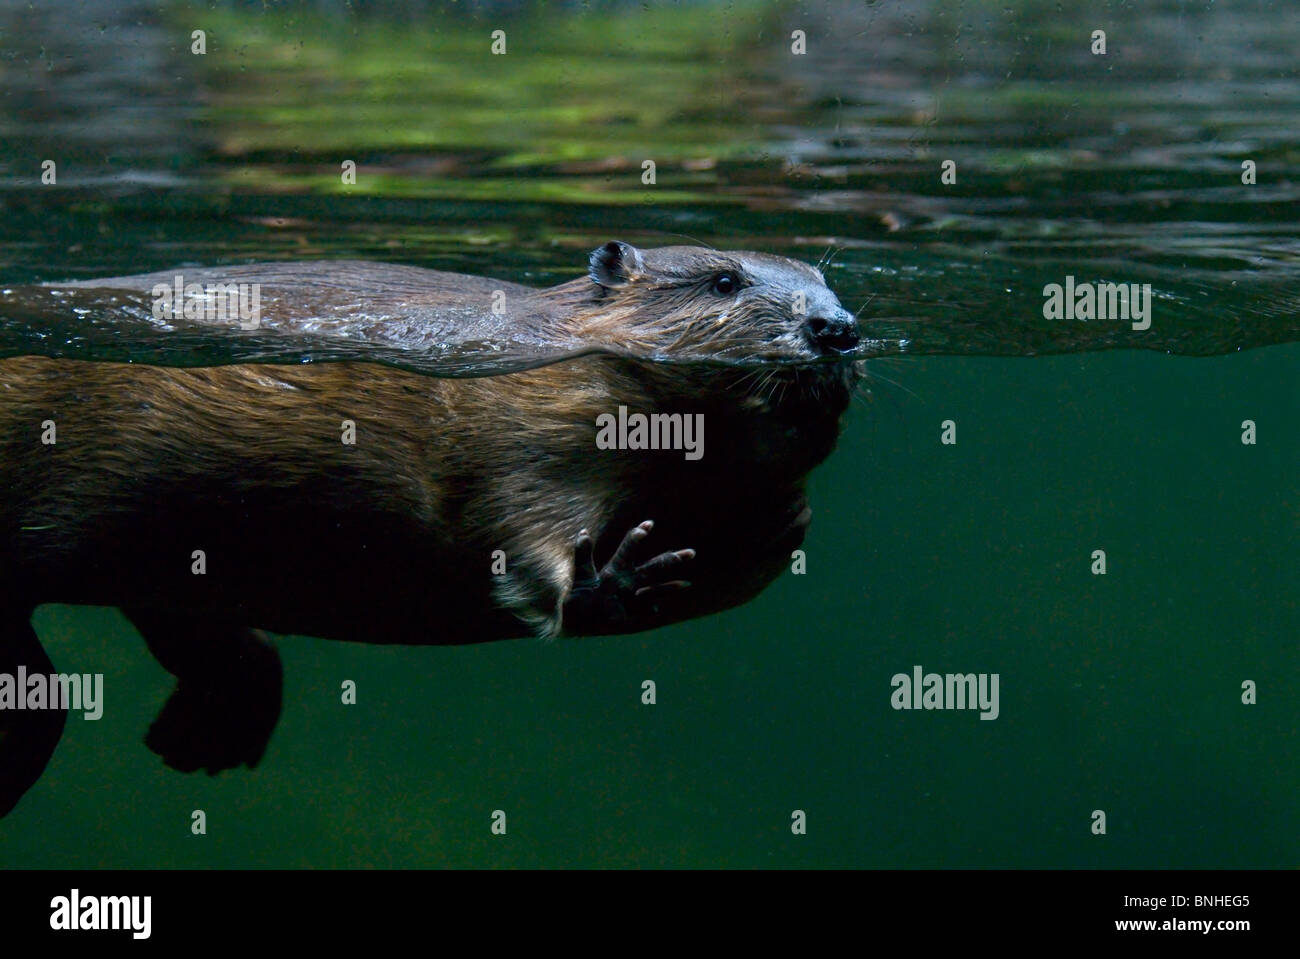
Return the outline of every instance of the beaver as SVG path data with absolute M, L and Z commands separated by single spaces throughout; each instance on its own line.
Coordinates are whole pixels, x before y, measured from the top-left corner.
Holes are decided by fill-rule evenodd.
M 436 378 L 373 363 L 255 364 L 179 368 L 21 356 L 0 361 L 0 673 L 53 673 L 28 620 L 37 604 L 53 603 L 119 606 L 178 685 L 145 739 L 169 766 L 186 771 L 257 765 L 280 713 L 280 660 L 262 630 L 381 644 L 465 644 L 525 636 L 589 636 L 646 630 L 733 607 L 753 597 L 783 570 L 808 528 L 805 478 L 833 449 L 860 370 L 857 326 L 814 267 L 782 257 L 690 247 L 645 249 L 612 240 L 592 252 L 586 276 L 546 289 L 381 263 L 266 264 L 186 272 L 186 281 L 258 282 L 267 327 L 318 332 L 365 317 L 363 335 L 417 347 L 456 323 L 479 332 L 586 345 L 585 354 L 542 367 L 480 378 Z M 42 772 L 63 728 L 63 709 L 0 711 L 0 814 L 7 813 Z M 599 442 L 601 430 L 639 414 L 708 427 L 698 452 Z M 144 293 L 173 274 L 150 274 L 69 284 Z

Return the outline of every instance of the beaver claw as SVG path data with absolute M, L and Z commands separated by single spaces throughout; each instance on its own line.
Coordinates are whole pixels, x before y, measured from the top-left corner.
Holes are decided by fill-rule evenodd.
M 644 545 L 653 527 L 653 521 L 645 521 L 628 532 L 608 562 L 598 572 L 594 558 L 594 542 L 587 529 L 580 532 L 575 544 L 575 572 L 574 585 L 564 606 L 563 617 L 564 632 L 571 635 L 592 635 L 635 631 L 646 626 L 642 622 L 658 613 L 658 600 L 664 595 L 690 586 L 689 582 L 676 577 L 681 566 L 696 557 L 693 548 L 661 553 L 639 564 L 636 559 L 645 553 Z

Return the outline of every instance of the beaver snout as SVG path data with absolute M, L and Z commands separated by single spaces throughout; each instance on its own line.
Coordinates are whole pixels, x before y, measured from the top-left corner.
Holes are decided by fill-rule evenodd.
M 858 345 L 860 337 L 855 317 L 842 308 L 837 308 L 834 312 L 823 315 L 816 315 L 807 320 L 804 326 L 805 333 L 811 343 L 823 352 L 846 353 L 852 352 Z

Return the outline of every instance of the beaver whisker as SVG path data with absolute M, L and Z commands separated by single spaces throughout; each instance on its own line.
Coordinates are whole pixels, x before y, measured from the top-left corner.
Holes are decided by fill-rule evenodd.
M 769 375 L 768 380 L 772 385 L 767 397 L 767 401 L 770 405 L 776 397 L 777 389 L 783 387 L 784 383 L 783 379 L 777 376 L 775 370 Z
M 664 236 L 671 236 L 680 237 L 691 241 L 700 247 L 708 250 L 712 252 L 719 252 L 716 248 L 704 242 L 693 236 L 679 233 L 669 232 L 665 232 Z
M 758 376 L 764 371 L 760 369 L 754 369 L 745 373 L 735 382 L 734 387 L 737 391 L 743 391 L 747 383 L 752 380 L 757 380 Z
M 868 369 L 863 363 L 860 372 L 864 385 L 867 379 L 872 379 L 881 381 L 889 384 L 907 393 L 916 399 L 922 402 L 927 402 L 921 396 L 911 389 L 896 381 L 882 375 L 874 370 Z
M 820 272 L 828 266 L 836 253 L 836 249 L 833 242 L 828 246 L 827 250 L 818 261 L 815 268 Z
M 817 380 L 813 379 L 809 385 L 805 386 L 800 381 L 800 369 L 796 368 L 794 372 L 794 380 L 796 387 L 807 392 L 811 397 L 815 403 L 820 401 L 821 398 Z

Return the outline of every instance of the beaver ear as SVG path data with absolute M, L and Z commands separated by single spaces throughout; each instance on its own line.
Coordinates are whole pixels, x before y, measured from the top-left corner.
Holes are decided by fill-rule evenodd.
M 635 247 L 620 241 L 611 241 L 591 252 L 589 259 L 590 266 L 589 275 L 594 282 L 604 288 L 611 289 L 621 287 L 646 271 L 641 253 Z

